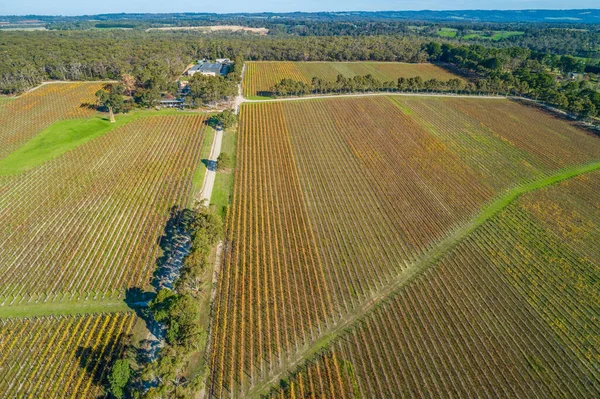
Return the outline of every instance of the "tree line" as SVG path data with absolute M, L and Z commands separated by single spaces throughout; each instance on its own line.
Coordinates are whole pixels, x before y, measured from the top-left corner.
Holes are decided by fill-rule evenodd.
M 479 45 L 455 46 L 430 42 L 425 46 L 431 61 L 449 63 L 464 71 L 471 73 L 477 83 L 478 90 L 497 93 L 513 94 L 539 100 L 583 118 L 596 117 L 600 109 L 600 94 L 590 79 L 590 75 L 582 76 L 587 64 L 572 56 L 541 53 L 518 47 L 508 48 L 492 48 Z
M 539 100 L 582 118 L 596 117 L 600 110 L 600 93 L 589 79 L 589 75 L 582 75 L 587 65 L 581 60 L 569 55 L 557 55 L 536 52 L 523 48 L 494 48 L 474 44 L 454 46 L 448 43 L 431 42 L 422 44 L 422 50 L 426 52 L 428 61 L 446 64 L 455 67 L 468 77 L 467 81 L 452 79 L 446 82 L 435 79 L 424 80 L 420 77 L 384 82 L 379 81 L 370 75 L 347 78 L 339 75 L 335 81 L 329 81 L 314 77 L 310 84 L 290 79 L 284 79 L 272 87 L 271 94 L 278 96 L 371 91 L 421 91 L 483 93 L 514 95 Z
M 458 93 L 463 91 L 474 92 L 478 89 L 475 84 L 456 78 L 445 81 L 433 78 L 429 80 L 423 80 L 420 76 L 408 78 L 401 77 L 396 81 L 381 81 L 369 74 L 363 76 L 359 75 L 348 78 L 340 74 L 335 80 L 327 80 L 317 77 L 313 77 L 311 83 L 307 83 L 287 78 L 282 79 L 279 83 L 275 84 L 269 93 L 262 94 L 271 94 L 275 96 L 289 96 L 287 95 L 299 96 L 311 94 L 318 94 L 368 92 L 387 91 L 387 92 L 398 91 L 404 91 L 451 92 Z
M 588 58 L 600 58 L 600 27 L 596 24 L 590 23 L 597 17 L 590 13 L 575 12 L 577 18 L 571 23 L 562 22 L 550 23 L 544 18 L 559 14 L 562 18 L 574 11 L 538 11 L 534 13 L 471 11 L 472 16 L 466 20 L 453 20 L 451 12 L 362 12 L 344 13 L 230 14 L 224 15 L 204 13 L 192 14 L 110 14 L 91 16 L 38 16 L 34 18 L 45 22 L 48 29 L 69 30 L 80 30 L 122 28 L 142 30 L 152 27 L 179 26 L 239 25 L 269 29 L 269 36 L 363 36 L 396 35 L 411 36 L 415 38 L 438 39 L 440 28 L 454 28 L 457 36 L 444 38 L 452 42 L 469 42 L 503 47 L 516 46 L 528 48 L 532 50 L 560 54 L 570 54 Z M 524 34 L 496 39 L 492 42 L 471 33 L 482 32 L 491 37 L 492 33 L 518 31 Z M 9 21 L 17 22 L 19 17 L 3 17 Z M 587 24 L 580 23 L 587 18 Z M 458 14 L 464 17 L 465 11 Z

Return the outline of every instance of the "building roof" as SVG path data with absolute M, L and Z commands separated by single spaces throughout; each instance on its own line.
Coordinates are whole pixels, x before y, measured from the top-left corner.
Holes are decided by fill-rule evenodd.
M 188 70 L 194 72 L 207 73 L 211 73 L 220 74 L 223 65 L 219 63 L 201 63 L 203 64 L 199 64 L 195 65 Z

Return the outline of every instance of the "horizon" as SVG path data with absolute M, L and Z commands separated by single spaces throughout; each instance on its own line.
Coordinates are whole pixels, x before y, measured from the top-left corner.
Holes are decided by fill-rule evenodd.
M 123 2 L 116 0 L 109 0 L 102 3 L 89 4 L 78 2 L 74 0 L 60 0 L 50 3 L 39 0 L 25 3 L 15 3 L 0 5 L 0 16 L 9 17 L 41 16 L 68 17 L 128 14 L 217 14 L 221 15 L 236 14 L 254 14 L 271 13 L 275 14 L 302 13 L 384 12 L 426 12 L 495 11 L 573 11 L 600 10 L 592 0 L 578 0 L 573 7 L 565 8 L 564 3 L 557 0 L 495 0 L 488 2 L 489 6 L 482 8 L 479 0 L 468 0 L 460 1 L 461 5 L 446 7 L 444 3 L 438 0 L 428 0 L 424 1 L 412 0 L 402 1 L 404 7 L 394 7 L 390 4 L 399 2 L 391 0 L 374 0 L 369 7 L 364 8 L 364 3 L 360 0 L 341 1 L 337 0 L 324 1 L 314 0 L 304 0 L 302 9 L 296 9 L 296 2 L 269 0 L 262 0 L 259 5 L 253 2 L 253 7 L 248 7 L 248 3 L 237 0 L 232 1 L 224 5 L 210 5 L 199 11 L 198 5 L 189 0 L 184 0 L 175 6 L 159 2 L 135 0 L 129 1 L 127 6 L 123 6 Z M 337 8 L 337 4 L 348 8 Z M 388 5 L 387 9 L 384 4 Z
M 105 12 L 77 14 L 36 14 L 32 13 L 26 14 L 0 14 L 3 17 L 24 17 L 33 16 L 56 17 L 76 17 L 106 15 L 161 15 L 178 14 L 201 15 L 234 15 L 245 14 L 249 15 L 258 14 L 296 14 L 343 13 L 378 13 L 401 12 L 453 12 L 482 11 L 491 12 L 496 11 L 503 12 L 516 11 L 514 12 L 537 11 L 600 11 L 600 7 L 596 8 L 533 8 L 511 9 L 488 9 L 478 8 L 456 9 L 415 9 L 395 10 L 391 9 L 387 10 L 360 10 L 356 9 L 350 10 L 316 11 L 287 11 L 283 12 L 269 11 L 258 11 L 250 12 L 242 11 L 220 12 L 186 11 L 142 12 Z

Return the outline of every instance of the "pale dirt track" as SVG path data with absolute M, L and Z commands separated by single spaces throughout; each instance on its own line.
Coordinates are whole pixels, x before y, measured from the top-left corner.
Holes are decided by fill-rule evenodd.
M 207 161 L 207 169 L 204 180 L 203 186 L 200 193 L 199 199 L 200 203 L 203 203 L 208 206 L 210 202 L 211 197 L 214 186 L 216 175 L 216 162 L 221 150 L 221 145 L 222 141 L 223 133 L 222 129 L 218 129 L 215 134 L 211 152 Z

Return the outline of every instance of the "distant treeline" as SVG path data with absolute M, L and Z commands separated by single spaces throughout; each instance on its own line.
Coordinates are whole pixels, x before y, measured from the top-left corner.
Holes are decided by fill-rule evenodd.
M 569 54 L 587 58 L 600 58 L 600 10 L 555 10 L 501 11 L 471 10 L 467 11 L 359 12 L 331 13 L 289 13 L 225 14 L 203 13 L 140 14 L 105 14 L 90 16 L 26 16 L 27 20 L 36 20 L 49 29 L 60 30 L 78 30 L 130 28 L 142 31 L 148 28 L 171 26 L 181 27 L 186 26 L 236 25 L 268 29 L 268 34 L 275 36 L 355 36 L 401 35 L 427 39 L 441 39 L 456 43 L 475 43 L 499 47 L 519 46 L 533 50 L 558 54 Z M 5 16 L 1 20 L 17 25 L 25 17 Z M 442 28 L 449 31 L 441 32 Z
M 136 24 L 128 23 L 121 23 L 117 22 L 115 23 L 95 23 L 94 22 L 93 27 L 100 29 L 132 29 L 136 27 L 137 26 Z
M 600 108 L 600 94 L 591 81 L 579 78 L 586 68 L 585 62 L 568 55 L 559 56 L 551 54 L 535 52 L 519 47 L 497 49 L 475 45 L 454 47 L 450 45 L 431 42 L 425 46 L 431 61 L 439 61 L 451 64 L 463 71 L 471 71 L 476 77 L 478 89 L 494 93 L 516 94 L 540 100 L 583 118 L 596 117 Z
M 576 25 L 597 23 L 600 16 L 600 9 L 590 9 L 534 10 L 530 9 L 525 12 L 521 10 L 448 10 L 433 11 L 429 10 L 413 11 L 352 11 L 330 12 L 299 12 L 277 13 L 270 12 L 256 13 L 230 13 L 226 14 L 204 13 L 120 13 L 74 16 L 47 16 L 29 15 L 25 18 L 41 20 L 48 23 L 67 23 L 84 22 L 90 20 L 100 21 L 131 20 L 143 22 L 160 22 L 215 21 L 219 22 L 236 21 L 255 21 L 282 23 L 279 21 L 313 21 L 325 23 L 338 22 L 358 23 L 367 21 L 386 22 L 406 22 L 421 21 L 436 22 L 473 21 L 479 23 L 552 23 Z M 25 17 L 15 16 L 6 16 L 1 18 L 10 21 L 17 21 Z

